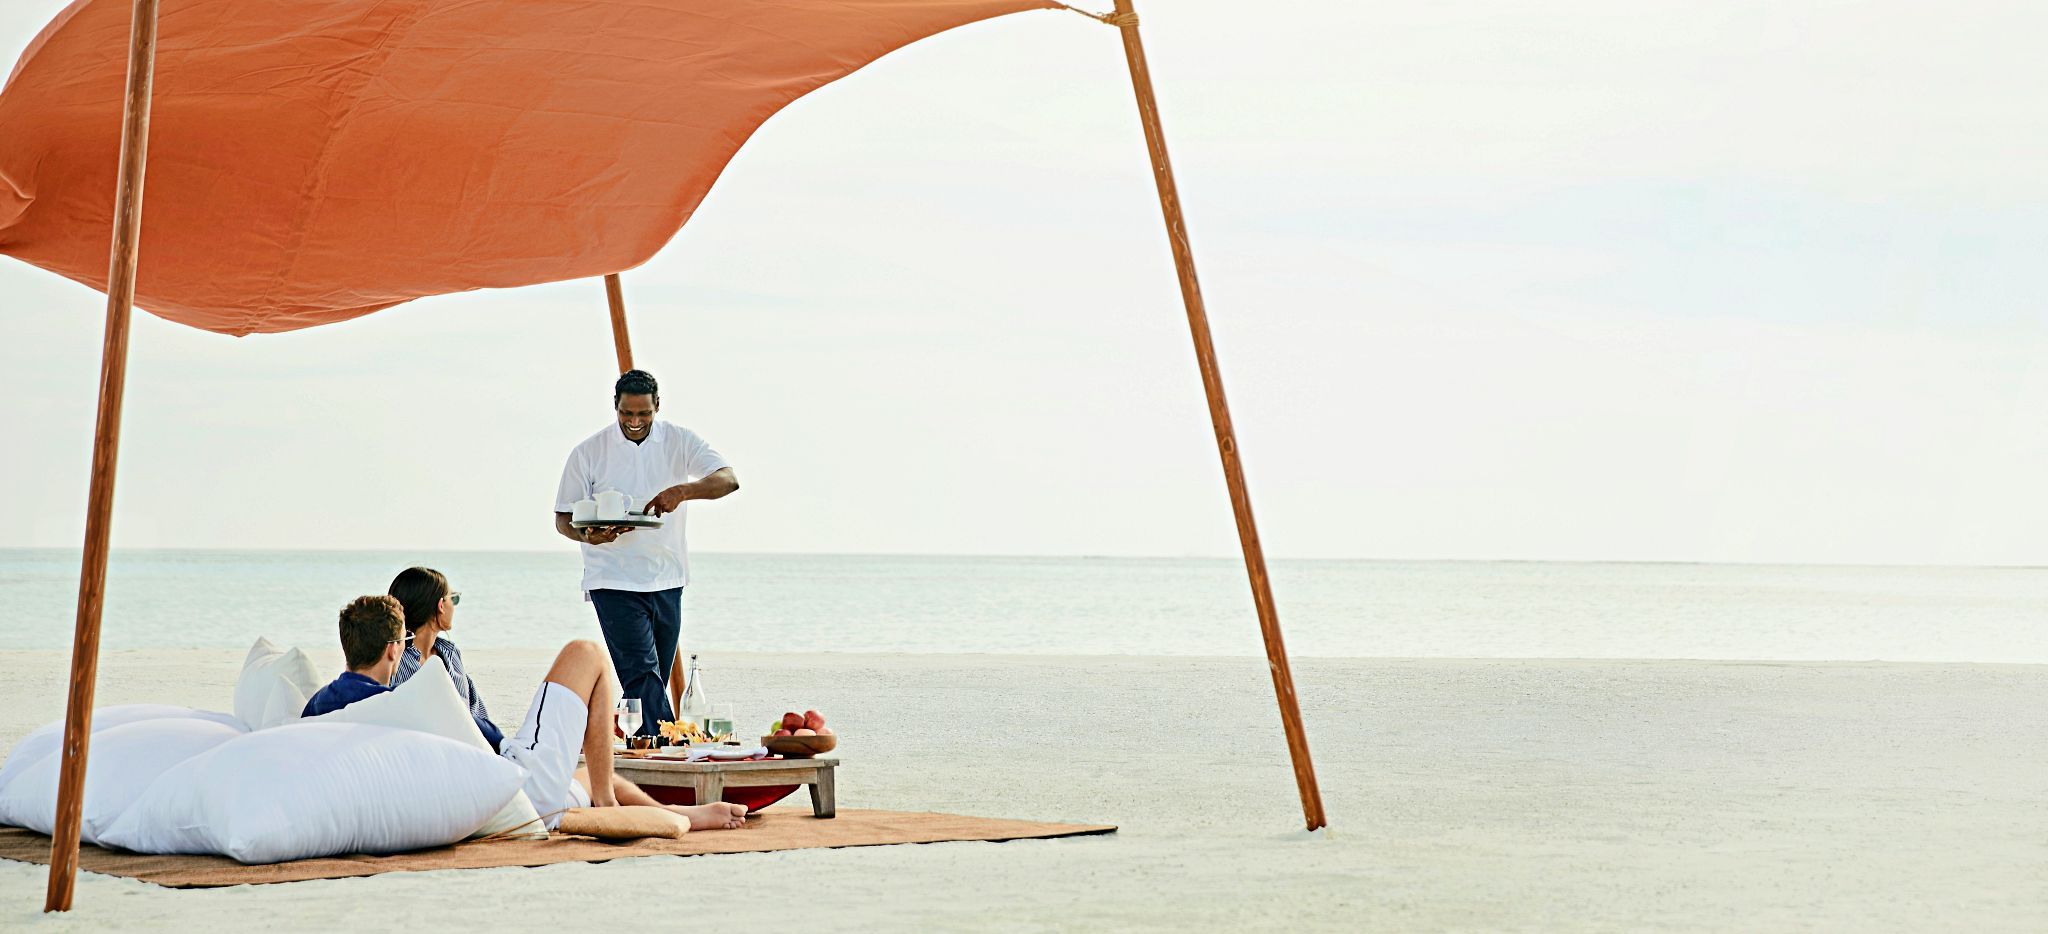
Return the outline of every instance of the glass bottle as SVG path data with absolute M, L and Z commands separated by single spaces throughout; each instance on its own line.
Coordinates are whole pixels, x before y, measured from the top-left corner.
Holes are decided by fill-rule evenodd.
M 696 654 L 691 654 L 687 671 L 685 688 L 677 718 L 682 722 L 693 723 L 701 729 L 705 729 L 711 714 L 710 704 L 702 683 L 702 672 Z

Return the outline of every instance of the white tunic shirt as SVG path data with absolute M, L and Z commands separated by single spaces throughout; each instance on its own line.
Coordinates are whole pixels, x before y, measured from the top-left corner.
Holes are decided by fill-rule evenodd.
M 627 440 L 615 422 L 582 442 L 571 451 L 560 482 L 554 511 L 570 513 L 577 501 L 607 490 L 616 490 L 631 497 L 630 509 L 642 510 L 653 497 L 671 486 L 696 480 L 729 465 L 703 438 L 688 430 L 657 419 L 641 444 Z M 685 534 L 687 501 L 663 517 L 665 525 L 658 529 L 636 529 L 605 545 L 581 544 L 584 563 L 582 588 L 586 593 L 598 589 L 650 592 L 686 586 L 689 579 Z

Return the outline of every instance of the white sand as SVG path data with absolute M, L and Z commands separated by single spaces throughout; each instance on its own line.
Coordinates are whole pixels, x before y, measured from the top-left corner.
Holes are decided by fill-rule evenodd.
M 706 684 L 762 722 L 787 706 L 820 708 L 842 732 L 841 805 L 1120 824 L 1114 837 L 627 860 L 608 864 L 425 874 L 187 892 L 87 874 L 70 916 L 40 915 L 45 868 L 0 861 L 0 930 L 432 930 L 461 915 L 468 930 L 582 929 L 628 892 L 700 899 L 707 909 L 806 920 L 803 930 L 1330 929 L 2048 931 L 2048 666 L 1519 661 L 1298 660 L 1297 671 L 1333 833 L 1305 835 L 1263 664 L 1249 659 L 757 655 L 718 659 Z M 237 653 L 113 653 L 102 662 L 100 704 L 158 701 L 226 709 Z M 0 745 L 62 713 L 63 654 L 1 652 Z M 501 723 L 515 722 L 546 657 L 470 650 Z

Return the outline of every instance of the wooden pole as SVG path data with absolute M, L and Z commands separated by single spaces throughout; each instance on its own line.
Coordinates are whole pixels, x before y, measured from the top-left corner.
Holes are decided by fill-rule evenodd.
M 620 373 L 634 369 L 630 340 L 626 322 L 621 275 L 614 273 L 604 277 L 611 319 L 616 355 Z M 681 661 L 682 653 L 679 646 L 676 656 L 672 661 L 669 687 L 672 703 L 672 712 L 679 711 L 681 697 L 684 690 L 685 669 Z
M 1145 135 L 1218 446 L 1293 765 L 1307 828 L 1313 830 L 1327 825 L 1263 555 L 1242 470 L 1234 429 L 1226 400 L 1179 199 L 1138 28 L 1138 21 L 1130 0 L 1115 0 L 1115 14 L 1105 19 L 1120 30 Z
M 622 284 L 619 273 L 604 276 L 618 366 L 620 374 L 634 369 L 632 353 L 626 320 Z
M 68 911 L 72 907 L 82 815 L 82 794 L 88 755 L 119 440 L 131 315 L 137 266 L 159 0 L 134 0 L 121 148 L 110 255 L 106 319 L 85 538 L 60 773 L 59 793 L 44 911 Z

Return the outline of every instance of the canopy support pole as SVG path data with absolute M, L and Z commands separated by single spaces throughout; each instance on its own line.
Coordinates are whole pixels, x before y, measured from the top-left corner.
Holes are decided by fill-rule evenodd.
M 1119 28 L 1126 54 L 1210 412 L 1280 710 L 1307 827 L 1311 831 L 1327 825 L 1268 576 L 1239 457 L 1236 438 L 1223 387 L 1179 199 L 1138 28 L 1138 19 L 1129 0 L 1114 0 L 1115 13 L 1101 19 Z
M 604 276 L 618 367 L 621 374 L 634 369 L 632 353 L 625 314 L 622 283 L 619 273 Z
M 621 275 L 615 272 L 604 277 L 618 367 L 621 374 L 634 368 L 630 339 L 626 322 Z M 681 697 L 684 691 L 685 670 L 681 660 L 680 648 L 673 660 L 669 681 L 669 687 L 672 703 L 672 711 L 679 712 Z
M 139 240 L 157 28 L 158 0 L 134 0 L 121 149 L 110 254 L 106 319 L 85 538 L 61 762 L 58 804 L 52 843 L 45 911 L 68 911 L 72 908 L 82 817 L 82 795 L 90 737 L 120 429 Z

